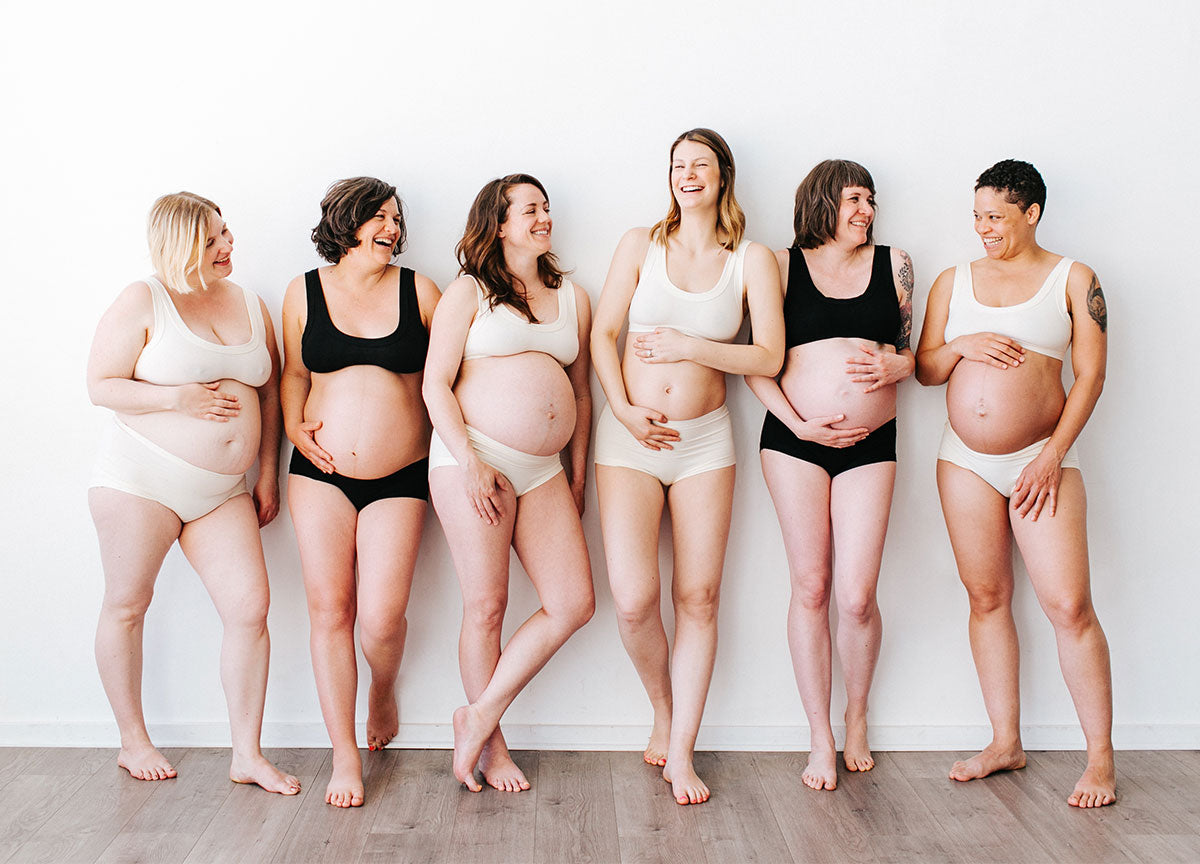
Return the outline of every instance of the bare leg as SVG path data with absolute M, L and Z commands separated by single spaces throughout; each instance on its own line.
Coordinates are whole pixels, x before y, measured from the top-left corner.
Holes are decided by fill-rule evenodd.
M 845 761 L 847 771 L 869 771 L 875 764 L 868 745 L 867 726 L 868 696 L 882 640 L 882 624 L 876 593 L 895 480 L 896 463 L 890 461 L 861 466 L 838 475 L 832 482 L 830 509 L 836 554 L 833 582 L 838 609 L 838 648 L 847 690 Z
M 565 641 L 591 617 L 594 608 L 590 569 L 582 528 L 563 473 L 519 498 L 513 536 L 515 548 L 543 604 L 514 633 L 500 656 L 490 680 L 478 698 L 455 712 L 455 776 L 462 781 L 473 780 L 473 769 L 508 705 Z M 464 510 L 467 506 L 465 496 L 461 496 Z
M 804 785 L 816 790 L 836 789 L 836 747 L 830 719 L 831 661 L 831 640 L 829 618 L 831 580 L 830 477 L 821 467 L 771 450 L 764 450 L 760 454 L 765 478 L 777 511 L 791 578 L 791 596 L 788 613 L 788 639 L 795 677 L 810 729 L 810 757 L 801 777 Z
M 166 758 L 153 746 L 146 729 L 141 700 L 144 616 L 152 598 L 155 581 L 165 555 L 180 532 L 181 524 L 174 512 L 159 503 L 109 488 L 98 487 L 88 490 L 89 505 L 97 531 L 106 587 L 95 640 L 96 658 L 101 680 L 115 715 L 122 743 L 117 762 L 136 779 L 157 780 L 175 777 L 177 773 Z
M 661 591 L 658 558 L 659 534 L 664 500 L 663 485 L 653 476 L 633 469 L 598 465 L 595 470 L 607 567 L 621 638 L 651 702 L 654 717 L 651 735 L 643 756 L 645 763 L 661 767 L 666 765 L 672 718 L 672 701 L 668 643 L 661 615 Z
M 395 687 L 404 648 L 407 628 L 406 614 L 420 542 L 426 506 L 423 500 L 410 498 L 388 498 L 371 503 L 359 513 L 356 538 L 358 562 L 357 611 L 363 654 L 371 670 L 367 727 L 368 750 L 382 749 L 397 734 L 399 723 Z
M 735 472 L 732 466 L 681 479 L 670 488 L 669 497 L 672 519 L 674 562 L 672 593 L 676 622 L 671 671 L 674 712 L 667 760 L 662 777 L 671 783 L 677 804 L 701 804 L 709 799 L 711 792 L 695 772 L 693 764 L 694 750 L 715 662 L 719 595 L 730 523 Z
M 953 764 L 949 778 L 964 781 L 981 778 L 997 771 L 1023 768 L 1026 762 L 1019 732 L 1019 647 L 1011 606 L 1013 587 L 1008 501 L 973 472 L 939 459 L 937 466 L 937 480 L 942 506 L 961 580 L 968 593 L 970 605 L 969 638 L 985 705 L 993 731 L 993 740 L 979 755 Z
M 498 663 L 501 651 L 501 631 L 508 598 L 509 552 L 515 522 L 516 500 L 509 491 L 503 495 L 501 524 L 493 526 L 484 522 L 468 503 L 458 466 L 447 466 L 430 472 L 431 499 L 446 536 L 463 595 L 463 618 L 459 641 L 459 664 L 465 692 L 469 703 L 475 701 L 486 687 Z M 484 775 L 489 784 L 506 791 L 521 791 L 530 787 L 528 781 L 512 761 L 498 727 L 487 743 L 490 773 Z M 483 788 L 474 780 L 472 764 L 460 781 L 474 792 Z
M 297 536 L 310 621 L 310 648 L 319 701 L 333 749 L 333 769 L 324 800 L 337 808 L 363 805 L 362 757 L 357 748 L 355 729 L 355 707 L 358 677 L 354 640 L 356 605 L 355 562 L 358 513 L 342 492 L 332 485 L 306 477 L 291 474 L 288 485 L 289 508 Z
M 301 787 L 298 778 L 282 773 L 261 754 L 260 743 L 270 652 L 267 618 L 269 603 L 269 587 L 256 512 L 251 497 L 244 493 L 229 500 L 205 516 L 183 525 L 179 540 L 181 549 L 200 577 L 214 603 L 223 625 L 220 670 L 230 718 L 233 755 L 229 778 L 235 782 L 256 784 L 269 791 L 291 796 L 298 793 Z
M 1050 517 L 1044 509 L 1036 522 L 1021 518 L 1010 510 L 1013 531 L 1041 605 L 1054 627 L 1061 668 L 1082 726 L 1087 744 L 1087 767 L 1068 799 L 1070 805 L 1086 808 L 1105 806 L 1116 801 L 1116 778 L 1111 734 L 1112 718 L 1111 674 L 1108 645 L 1092 604 L 1086 534 L 1086 496 L 1080 471 L 1064 469 L 1059 489 L 1056 516 Z

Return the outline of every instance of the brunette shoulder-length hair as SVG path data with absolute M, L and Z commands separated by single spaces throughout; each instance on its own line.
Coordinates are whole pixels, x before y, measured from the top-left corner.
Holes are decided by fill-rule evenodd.
M 392 252 L 393 256 L 399 255 L 406 245 L 407 231 L 403 213 L 403 204 L 394 186 L 374 177 L 359 176 L 337 181 L 330 186 L 320 204 L 321 219 L 311 232 L 311 238 L 322 258 L 335 265 L 352 249 L 359 245 L 357 231 L 375 216 L 388 199 L 394 200 L 400 213 L 399 235 Z
M 674 153 L 679 144 L 686 140 L 703 144 L 713 151 L 717 158 L 721 187 L 719 193 L 716 225 L 719 242 L 726 249 L 735 250 L 740 243 L 745 231 L 745 214 L 736 199 L 734 188 L 736 171 L 732 153 L 727 143 L 719 133 L 707 128 L 695 128 L 687 131 L 678 136 L 671 146 L 668 167 L 668 186 L 670 193 L 670 204 L 667 216 L 650 228 L 650 239 L 665 246 L 670 235 L 679 228 L 681 221 L 681 209 L 671 186 L 671 165 Z
M 875 186 L 869 171 L 858 163 L 848 160 L 834 159 L 822 161 L 814 167 L 798 186 L 795 195 L 793 224 L 795 232 L 793 248 L 814 249 L 833 240 L 836 233 L 842 193 L 845 188 L 856 186 L 866 188 L 874 196 Z M 873 243 L 873 220 L 867 231 L 867 244 Z
M 491 309 L 503 302 L 524 315 L 531 323 L 539 323 L 524 295 L 525 284 L 509 270 L 505 261 L 499 229 L 506 220 L 511 202 L 508 196 L 511 189 L 520 185 L 533 185 L 549 200 L 545 188 L 541 182 L 529 174 L 515 173 L 488 182 L 477 195 L 471 207 L 463 236 L 454 250 L 460 265 L 459 274 L 475 277 L 483 287 Z M 553 289 L 561 287 L 565 274 L 553 253 L 547 252 L 537 258 L 538 274 L 544 284 Z

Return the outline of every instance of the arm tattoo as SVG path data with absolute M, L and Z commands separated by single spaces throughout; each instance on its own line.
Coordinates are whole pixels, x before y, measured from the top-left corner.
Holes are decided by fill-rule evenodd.
M 912 298 L 914 286 L 914 277 L 911 259 L 906 252 L 901 251 L 902 265 L 898 274 L 903 294 L 903 299 L 900 305 L 901 325 L 896 344 L 897 351 L 901 351 L 910 347 L 912 324 Z
M 1096 322 L 1102 333 L 1106 332 L 1107 324 L 1107 311 L 1105 299 L 1097 277 L 1093 274 L 1087 294 L 1087 306 L 1090 317 Z

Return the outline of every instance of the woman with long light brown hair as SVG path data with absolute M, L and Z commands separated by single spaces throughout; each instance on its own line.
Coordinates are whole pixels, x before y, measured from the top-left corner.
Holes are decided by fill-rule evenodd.
M 597 425 L 596 470 L 606 561 L 622 639 L 650 699 L 655 719 L 643 760 L 661 769 L 679 805 L 706 802 L 710 790 L 693 769 L 693 753 L 715 661 L 718 599 L 732 511 L 735 461 L 731 419 L 726 404 L 726 374 L 775 375 L 783 361 L 784 337 L 777 267 L 769 249 L 744 238 L 745 217 L 734 195 L 735 166 L 728 144 L 712 129 L 694 129 L 679 135 L 670 148 L 668 183 L 671 196 L 668 216 L 651 228 L 634 228 L 624 235 L 614 255 L 598 308 L 591 350 L 608 402 Z M 674 559 L 671 593 L 675 612 L 674 651 L 670 651 L 661 615 L 658 540 L 664 503 L 671 511 Z M 733 344 L 748 310 L 754 335 L 750 344 Z M 623 357 L 618 354 L 618 335 L 629 321 Z
M 510 756 L 498 723 L 509 704 L 566 640 L 590 618 L 595 607 L 590 567 L 581 524 L 591 414 L 588 340 L 591 307 L 586 292 L 565 276 L 551 250 L 552 222 L 545 187 L 531 175 L 515 174 L 487 183 L 473 202 L 464 235 L 457 248 L 461 276 L 448 286 L 434 319 L 423 392 L 435 430 L 430 450 L 430 490 L 462 588 L 464 609 L 458 659 L 469 704 L 454 711 L 454 776 L 473 791 L 480 791 L 476 767 L 496 790 L 523 791 L 531 784 Z M 516 552 L 542 603 L 501 648 L 501 631 L 508 598 L 510 546 Z M 565 473 L 559 453 L 566 453 L 569 473 Z

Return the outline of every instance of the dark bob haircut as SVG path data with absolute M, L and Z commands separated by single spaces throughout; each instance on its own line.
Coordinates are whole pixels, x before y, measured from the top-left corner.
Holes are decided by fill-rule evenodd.
M 1020 207 L 1024 213 L 1034 204 L 1039 206 L 1038 223 L 1044 212 L 1046 197 L 1046 188 L 1043 178 L 1033 165 L 1024 161 L 1008 159 L 1000 161 L 983 172 L 976 181 L 975 191 L 985 188 L 991 188 L 1003 193 L 1007 201 Z
M 798 186 L 795 195 L 793 222 L 795 234 L 793 246 L 797 248 L 814 249 L 835 239 L 843 189 L 856 186 L 866 188 L 874 196 L 875 186 L 870 173 L 860 164 L 847 160 L 836 159 L 823 161 L 814 167 Z M 867 244 L 873 243 L 874 219 L 867 230 Z
M 334 265 L 350 250 L 358 246 L 357 230 L 374 217 L 381 207 L 389 198 L 394 200 L 400 212 L 399 236 L 392 254 L 397 255 L 405 249 L 407 234 L 402 204 L 394 186 L 373 177 L 356 177 L 338 181 L 330 186 L 321 202 L 321 219 L 310 235 L 320 256 Z

